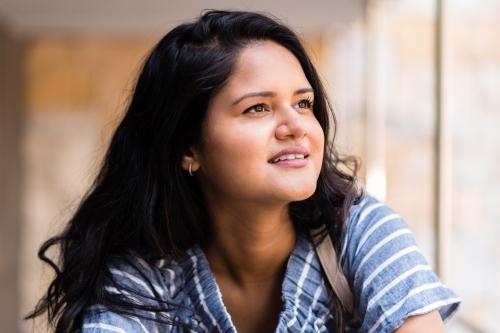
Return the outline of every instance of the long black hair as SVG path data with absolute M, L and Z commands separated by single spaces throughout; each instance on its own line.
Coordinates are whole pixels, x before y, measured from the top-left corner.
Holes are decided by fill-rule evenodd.
M 210 220 L 198 183 L 181 168 L 181 157 L 191 145 L 201 142 L 206 111 L 211 98 L 224 87 L 234 68 L 238 55 L 247 46 L 258 41 L 272 41 L 288 49 L 298 60 L 315 94 L 314 114 L 323 129 L 326 143 L 323 163 L 315 193 L 308 199 L 290 204 L 291 217 L 299 233 L 325 225 L 338 252 L 349 209 L 361 196 L 355 180 L 355 164 L 351 172 L 345 172 L 346 160 L 339 157 L 333 146 L 335 117 L 318 75 L 297 34 L 276 19 L 260 13 L 228 11 L 207 11 L 195 22 L 178 26 L 161 39 L 146 59 L 138 78 L 128 109 L 113 136 L 101 168 L 92 186 L 62 233 L 44 243 L 37 255 L 55 270 L 56 275 L 45 295 L 27 318 L 34 318 L 46 312 L 57 333 L 74 332 L 81 328 L 83 313 L 89 305 L 98 304 L 123 314 L 131 313 L 141 306 L 129 303 L 105 291 L 105 281 L 115 281 L 106 264 L 110 256 L 132 251 L 137 254 L 157 258 L 181 255 L 195 244 L 204 242 L 211 233 Z M 339 330 L 343 331 L 344 311 L 334 294 L 332 306 Z M 54 262 L 46 256 L 47 250 L 54 246 L 59 249 L 59 258 Z M 161 309 L 147 309 L 153 311 L 166 311 Z

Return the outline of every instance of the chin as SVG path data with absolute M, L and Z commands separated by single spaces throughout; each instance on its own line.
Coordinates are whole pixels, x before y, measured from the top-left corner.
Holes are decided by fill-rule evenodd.
M 309 198 L 313 195 L 315 191 L 313 190 L 314 191 L 310 191 L 296 199 L 295 201 L 301 201 L 305 200 Z
M 316 189 L 316 183 L 314 183 L 314 186 L 302 186 L 299 191 L 297 188 L 291 193 L 289 192 L 287 196 L 286 196 L 289 202 L 302 201 L 307 199 L 311 197 L 314 193 Z

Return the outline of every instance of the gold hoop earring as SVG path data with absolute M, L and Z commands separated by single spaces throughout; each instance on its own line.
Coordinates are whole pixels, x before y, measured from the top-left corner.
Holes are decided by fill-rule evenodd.
M 193 176 L 195 175 L 192 173 L 192 162 L 189 166 L 189 169 L 188 170 L 190 175 Z

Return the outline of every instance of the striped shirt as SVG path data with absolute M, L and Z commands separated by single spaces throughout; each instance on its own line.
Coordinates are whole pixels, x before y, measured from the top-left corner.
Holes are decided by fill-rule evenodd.
M 361 203 L 351 208 L 347 230 L 342 241 L 341 263 L 345 275 L 352 283 L 358 303 L 360 321 L 346 331 L 374 333 L 395 331 L 410 316 L 424 314 L 437 309 L 445 322 L 458 308 L 460 299 L 440 281 L 417 248 L 409 229 L 401 218 L 386 206 L 369 197 L 364 197 Z M 90 307 L 84 316 L 82 333 L 137 332 L 151 333 L 162 332 L 187 332 L 187 329 L 174 325 L 159 324 L 146 318 L 172 319 L 192 326 L 191 332 L 236 332 L 206 258 L 199 246 L 195 246 L 180 259 L 167 259 L 151 262 L 130 254 L 115 258 L 109 263 L 111 272 L 121 287 L 115 285 L 107 287 L 107 292 L 120 294 L 132 303 L 161 307 L 162 301 L 178 304 L 174 311 L 159 314 L 145 311 L 131 317 L 122 316 L 96 305 Z M 282 288 L 283 307 L 276 332 L 334 332 L 335 320 L 330 310 L 329 297 L 318 258 L 312 246 L 304 235 L 299 235 L 289 260 Z

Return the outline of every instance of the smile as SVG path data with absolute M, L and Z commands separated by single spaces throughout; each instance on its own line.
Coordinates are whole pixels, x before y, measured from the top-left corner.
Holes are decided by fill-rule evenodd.
M 270 162 L 272 163 L 276 163 L 280 161 L 287 160 L 303 159 L 307 157 L 303 154 L 285 154 L 287 155 L 282 155 L 282 156 L 275 159 Z
M 309 150 L 305 147 L 301 145 L 296 146 L 290 146 L 282 150 L 273 156 L 268 162 L 273 164 L 278 163 L 282 164 L 286 161 L 293 161 L 298 162 L 301 160 L 305 162 L 309 156 Z

